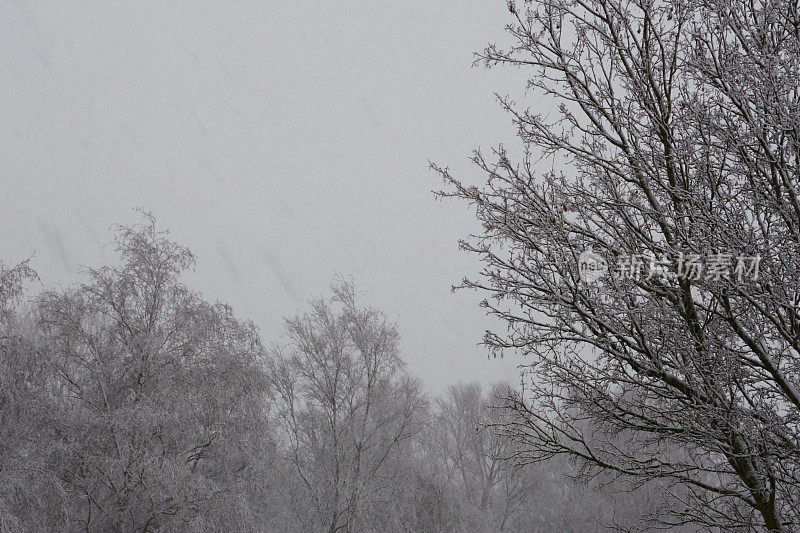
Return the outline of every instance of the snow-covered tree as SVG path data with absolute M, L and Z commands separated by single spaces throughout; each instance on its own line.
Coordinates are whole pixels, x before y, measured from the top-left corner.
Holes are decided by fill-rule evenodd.
M 506 64 L 528 70 L 535 102 L 557 102 L 557 112 L 546 116 L 501 98 L 516 123 L 525 153 L 517 160 L 501 147 L 490 157 L 477 152 L 473 160 L 489 179 L 483 187 L 473 187 L 437 166 L 447 185 L 442 193 L 474 204 L 483 231 L 461 243 L 484 263 L 483 275 L 462 284 L 486 292 L 485 307 L 508 325 L 507 331 L 487 334 L 486 343 L 496 350 L 516 350 L 531 358 L 524 389 L 508 397 L 508 406 L 518 415 L 505 428 L 523 446 L 520 459 L 536 460 L 563 454 L 581 460 L 590 471 L 612 473 L 634 480 L 659 480 L 673 493 L 672 504 L 655 519 L 666 525 L 685 523 L 734 530 L 794 531 L 800 528 L 800 238 L 800 17 L 797 2 L 781 0 L 734 1 L 726 0 L 539 0 L 510 3 L 509 47 L 488 46 L 478 60 L 488 66 Z M 583 251 L 605 276 L 593 283 L 580 273 L 578 258 Z
M 426 403 L 418 382 L 407 374 L 399 351 L 397 330 L 381 312 L 357 305 L 355 289 L 350 282 L 334 285 L 332 297 L 312 302 L 311 310 L 286 321 L 287 344 L 273 351 L 274 365 L 272 374 L 282 441 L 296 475 L 297 485 L 294 502 L 297 508 L 296 516 L 306 530 L 360 531 L 379 520 L 386 499 L 400 478 L 389 465 L 407 442 L 421 430 Z

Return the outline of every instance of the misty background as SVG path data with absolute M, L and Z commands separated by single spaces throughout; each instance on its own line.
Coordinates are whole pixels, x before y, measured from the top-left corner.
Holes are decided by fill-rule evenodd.
M 229 302 L 240 317 L 253 319 L 266 342 L 278 341 L 283 316 L 291 315 L 310 298 L 325 292 L 335 275 L 354 275 L 365 300 L 398 321 L 408 368 L 436 393 L 457 380 L 516 380 L 518 359 L 490 359 L 479 345 L 480 332 L 491 326 L 471 292 L 450 293 L 450 287 L 479 268 L 473 257 L 458 250 L 456 241 L 478 225 L 464 205 L 437 201 L 431 193 L 441 182 L 428 168 L 428 159 L 447 165 L 479 184 L 483 177 L 468 162 L 471 149 L 514 140 L 514 129 L 493 96 L 522 85 L 523 72 L 472 68 L 472 52 L 501 37 L 508 15 L 502 2 L 469 1 L 454 3 L 427 0 L 399 2 L 173 2 L 85 2 L 65 4 L 20 1 L 0 2 L 0 158 L 4 195 L 0 197 L 0 254 L 12 264 L 33 255 L 32 265 L 47 287 L 72 284 L 81 265 L 98 266 L 113 258 L 111 225 L 138 222 L 137 206 L 151 211 L 172 239 L 189 247 L 198 257 L 197 269 L 186 282 L 209 297 Z

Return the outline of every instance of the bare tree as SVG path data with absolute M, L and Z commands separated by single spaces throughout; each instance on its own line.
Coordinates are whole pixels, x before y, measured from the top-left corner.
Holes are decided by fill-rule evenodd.
M 64 529 L 68 524 L 68 498 L 58 477 L 49 470 L 41 450 L 49 440 L 51 432 L 51 420 L 47 413 L 48 404 L 44 396 L 47 386 L 46 365 L 31 340 L 28 315 L 19 308 L 25 283 L 37 277 L 26 261 L 13 267 L 7 267 L 0 262 L 0 531 L 45 530 L 55 528 Z
M 449 483 L 455 488 L 463 504 L 462 513 L 472 516 L 465 523 L 472 522 L 474 528 L 502 531 L 514 513 L 521 510 L 531 489 L 524 481 L 525 473 L 508 460 L 511 456 L 511 441 L 495 431 L 494 425 L 502 419 L 491 406 L 508 387 L 501 385 L 494 386 L 487 395 L 479 383 L 451 385 L 444 396 L 437 399 L 437 410 L 431 429 L 429 462 L 444 469 Z
M 256 528 L 261 523 L 259 483 L 268 483 L 266 458 L 271 450 L 266 435 L 267 384 L 264 369 L 264 352 L 253 324 L 237 320 L 228 305 L 207 303 L 179 282 L 178 275 L 194 263 L 191 253 L 159 232 L 149 214 L 142 225 L 118 228 L 116 245 L 123 264 L 86 271 L 88 281 L 73 289 L 43 294 L 37 301 L 36 314 L 42 332 L 37 349 L 46 355 L 48 403 L 54 429 L 50 439 L 38 443 L 38 449 L 70 495 L 70 528 L 80 527 L 89 530 L 126 530 Z
M 508 323 L 507 334 L 488 333 L 485 340 L 492 349 L 516 349 L 532 358 L 524 389 L 508 397 L 508 405 L 518 416 L 505 428 L 522 446 L 519 459 L 536 460 L 564 454 L 582 460 L 591 471 L 611 472 L 633 480 L 661 480 L 673 493 L 672 505 L 654 519 L 666 526 L 687 523 L 733 530 L 793 531 L 800 528 L 800 361 L 800 203 L 798 199 L 800 112 L 798 77 L 800 65 L 800 19 L 796 1 L 537 0 L 531 3 L 509 2 L 511 46 L 505 49 L 490 45 L 478 58 L 486 65 L 509 64 L 530 70 L 529 87 L 539 96 L 560 104 L 554 119 L 515 106 L 507 97 L 500 100 L 514 118 L 526 153 L 517 163 L 500 147 L 491 160 L 477 152 L 473 160 L 489 177 L 483 188 L 465 185 L 444 168 L 436 167 L 448 184 L 443 194 L 472 202 L 484 229 L 461 244 L 484 262 L 483 277 L 462 283 L 486 292 L 485 308 Z M 588 249 L 598 269 L 608 264 L 614 273 L 593 284 L 581 280 L 577 256 Z
M 331 299 L 313 301 L 311 311 L 286 321 L 287 346 L 275 349 L 272 378 L 276 392 L 282 440 L 298 479 L 297 515 L 305 528 L 352 531 L 365 529 L 371 514 L 381 509 L 381 501 L 390 491 L 395 480 L 387 466 L 402 445 L 420 431 L 425 404 L 418 382 L 407 375 L 398 348 L 398 333 L 381 312 L 357 306 L 355 290 L 350 282 L 334 286 Z

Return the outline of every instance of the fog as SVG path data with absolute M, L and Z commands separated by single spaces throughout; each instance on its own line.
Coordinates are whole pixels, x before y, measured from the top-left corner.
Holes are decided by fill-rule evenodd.
M 279 340 L 282 316 L 292 315 L 310 298 L 325 292 L 335 276 L 354 276 L 366 300 L 398 322 L 408 368 L 436 392 L 455 381 L 515 379 L 517 359 L 490 359 L 477 342 L 490 323 L 478 306 L 478 294 L 449 291 L 465 275 L 479 270 L 474 258 L 458 250 L 457 241 L 477 225 L 465 205 L 437 201 L 431 191 L 441 186 L 437 176 L 428 170 L 429 159 L 482 179 L 468 161 L 471 149 L 514 139 L 510 118 L 501 111 L 493 95 L 521 85 L 517 71 L 471 68 L 473 52 L 502 37 L 508 14 L 502 2 L 423 2 L 165 2 L 53 4 L 49 2 L 10 1 L 0 5 L 0 87 L 0 167 L 4 193 L 0 198 L 0 255 L 11 263 L 30 257 L 45 286 L 69 285 L 82 265 L 98 266 L 113 258 L 111 225 L 139 221 L 134 207 L 152 211 L 161 227 L 198 256 L 197 269 L 187 282 L 210 298 L 229 302 L 240 316 L 256 321 L 266 342 Z

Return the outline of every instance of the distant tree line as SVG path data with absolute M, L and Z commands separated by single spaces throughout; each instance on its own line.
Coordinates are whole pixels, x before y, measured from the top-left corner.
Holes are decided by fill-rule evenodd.
M 267 349 L 253 324 L 236 317 L 228 305 L 209 302 L 180 282 L 181 273 L 195 264 L 191 253 L 158 230 L 151 216 L 141 224 L 116 229 L 117 265 L 85 269 L 80 282 L 63 290 L 47 290 L 24 300 L 22 287 L 37 276 L 26 263 L 0 269 L 0 531 L 537 531 L 590 531 L 637 522 L 638 513 L 660 506 L 661 494 L 656 486 L 640 489 L 574 481 L 580 472 L 562 459 L 538 466 L 513 461 L 515 443 L 494 430 L 504 411 L 492 407 L 507 385 L 487 390 L 476 384 L 456 384 L 433 400 L 407 371 L 399 350 L 397 329 L 381 312 L 358 304 L 352 283 L 336 283 L 330 296 L 313 301 L 307 310 L 285 321 L 285 339 Z

